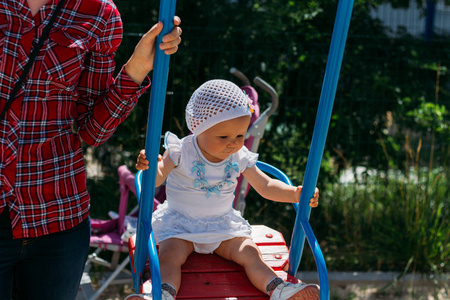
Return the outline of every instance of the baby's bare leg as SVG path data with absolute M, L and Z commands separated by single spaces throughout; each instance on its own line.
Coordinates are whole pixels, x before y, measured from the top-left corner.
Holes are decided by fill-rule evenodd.
M 185 262 L 187 258 L 194 250 L 192 242 L 175 238 L 171 238 L 163 241 L 159 244 L 159 258 L 161 273 L 161 283 L 168 283 L 173 286 L 178 293 L 180 287 L 181 281 L 181 267 Z
M 264 292 L 266 292 L 266 287 L 270 280 L 271 280 L 278 275 L 265 263 L 259 250 L 255 243 L 251 239 L 242 237 L 237 237 L 232 239 L 224 241 L 215 251 L 216 254 L 224 258 L 235 262 L 244 267 L 244 268 L 249 279 L 255 287 Z

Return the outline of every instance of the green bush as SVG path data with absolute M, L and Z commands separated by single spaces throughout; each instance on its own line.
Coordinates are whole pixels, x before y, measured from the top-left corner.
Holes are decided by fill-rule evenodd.
M 419 179 L 391 178 L 386 184 L 384 176 L 379 175 L 366 178 L 362 184 L 352 185 L 331 184 L 324 193 L 322 204 L 325 208 L 323 214 L 328 224 L 333 224 L 324 240 L 326 245 L 324 250 L 328 265 L 332 269 L 343 270 L 403 270 L 407 265 L 410 271 L 427 273 L 436 270 L 443 272 L 448 271 L 450 254 L 450 235 L 448 187 L 447 183 L 449 179 L 441 170 L 436 170 L 429 182 L 424 178 Z

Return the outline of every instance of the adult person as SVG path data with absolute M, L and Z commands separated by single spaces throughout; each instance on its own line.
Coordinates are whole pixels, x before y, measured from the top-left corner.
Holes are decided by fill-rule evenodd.
M 162 23 L 155 24 L 140 40 L 128 62 L 123 66 L 117 76 L 113 79 L 115 53 L 122 39 L 122 24 L 119 12 L 111 0 L 0 0 L 0 113 L 5 112 L 0 121 L 0 299 L 66 300 L 75 299 L 89 248 L 90 225 L 89 220 L 90 199 L 86 186 L 86 174 L 81 146 L 81 140 L 92 146 L 100 145 L 110 137 L 119 124 L 125 120 L 140 96 L 151 85 L 147 75 L 153 68 L 156 36 L 162 31 Z M 25 79 L 13 99 L 9 99 L 15 86 L 52 15 L 57 16 Z M 158 46 L 168 55 L 175 53 L 181 41 L 180 19 L 175 17 L 173 30 L 163 38 L 163 42 Z M 55 8 L 60 1 L 64 1 L 59 12 L 55 12 Z

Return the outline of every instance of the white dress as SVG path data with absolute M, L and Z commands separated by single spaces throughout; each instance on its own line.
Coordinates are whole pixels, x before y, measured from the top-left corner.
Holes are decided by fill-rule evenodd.
M 166 201 L 157 208 L 152 217 L 152 226 L 156 242 L 158 243 L 169 238 L 177 238 L 192 241 L 197 252 L 204 253 L 211 253 L 219 246 L 222 241 L 237 237 L 251 237 L 251 228 L 248 222 L 232 207 L 238 176 L 248 168 L 255 166 L 258 155 L 248 150 L 245 146 L 236 153 L 219 163 L 212 163 L 205 158 L 198 146 L 195 135 L 190 135 L 180 140 L 176 135 L 166 132 L 164 145 L 176 167 L 172 170 L 167 179 L 166 186 Z

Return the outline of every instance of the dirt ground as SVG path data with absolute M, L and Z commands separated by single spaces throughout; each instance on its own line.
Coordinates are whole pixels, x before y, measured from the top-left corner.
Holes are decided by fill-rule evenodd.
M 337 283 L 330 282 L 330 300 L 355 300 L 359 299 L 372 300 L 446 300 L 450 299 L 449 295 L 446 295 L 444 288 L 440 289 L 430 283 L 422 283 L 418 285 L 412 284 L 393 285 L 386 287 L 386 283 L 381 284 L 357 283 Z M 134 292 L 131 284 L 119 285 L 110 286 L 99 299 L 106 300 L 122 300 L 129 294 Z

